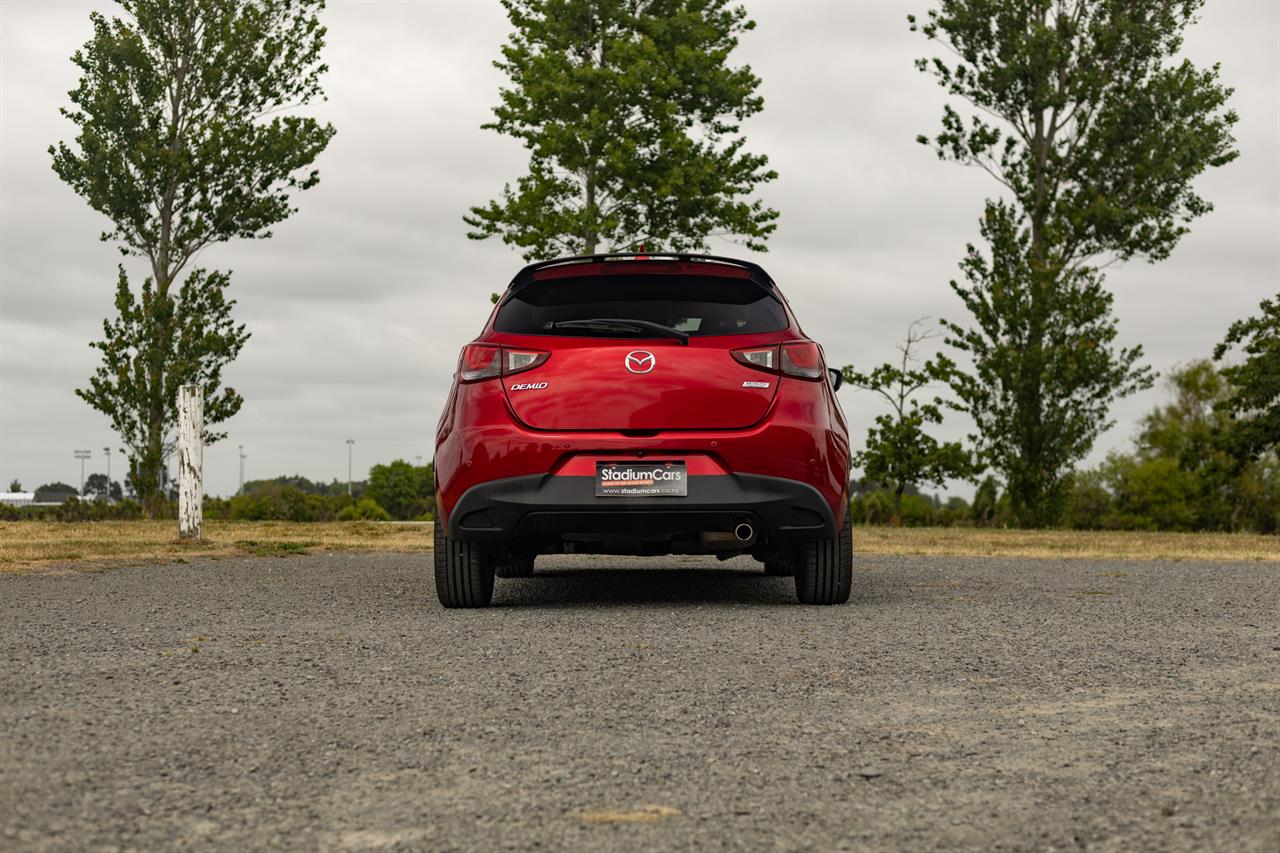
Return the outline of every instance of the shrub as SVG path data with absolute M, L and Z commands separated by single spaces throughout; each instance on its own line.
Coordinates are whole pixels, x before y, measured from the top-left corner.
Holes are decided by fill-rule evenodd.
M 28 506 L 16 507 L 0 505 L 0 520 L 13 521 L 51 521 L 76 522 L 139 519 L 143 517 L 141 505 L 132 500 L 125 500 L 114 503 L 99 501 L 83 501 L 73 495 L 63 503 L 50 506 Z M 173 505 L 165 503 L 160 506 L 166 517 L 176 518 L 176 510 Z
M 961 498 L 950 498 L 945 506 L 938 506 L 932 498 L 918 493 L 902 495 L 902 525 L 907 526 L 965 526 L 969 525 L 970 506 Z M 853 523 L 868 525 L 887 525 L 891 523 L 893 512 L 893 494 L 887 490 L 879 489 L 856 494 L 851 500 L 850 507 Z
M 292 485 L 271 483 L 254 489 L 246 494 L 233 497 L 227 501 L 225 517 L 234 520 L 257 521 L 275 520 L 299 522 L 330 521 L 337 519 L 344 508 L 351 507 L 352 499 L 345 495 L 334 496 L 307 493 Z
M 393 517 L 375 501 L 368 497 L 364 497 L 354 504 L 345 506 L 336 518 L 341 521 L 355 521 L 359 520 L 388 521 Z

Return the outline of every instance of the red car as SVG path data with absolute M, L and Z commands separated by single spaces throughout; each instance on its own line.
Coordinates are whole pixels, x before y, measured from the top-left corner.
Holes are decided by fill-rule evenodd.
M 827 369 L 820 346 L 805 336 L 772 278 L 756 264 L 711 255 L 607 255 L 556 259 L 522 268 L 496 305 L 482 333 L 463 349 L 436 435 L 435 577 L 439 599 L 446 607 L 481 607 L 490 604 L 495 578 L 529 576 L 537 555 L 567 553 L 752 555 L 773 575 L 794 575 L 799 601 L 814 604 L 844 603 L 850 594 L 852 563 L 848 492 L 850 449 L 846 424 L 835 396 L 840 372 Z

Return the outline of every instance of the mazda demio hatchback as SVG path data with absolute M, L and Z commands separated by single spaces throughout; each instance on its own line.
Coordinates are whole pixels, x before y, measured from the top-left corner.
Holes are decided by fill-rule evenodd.
M 850 594 L 852 555 L 847 487 L 850 463 L 847 427 L 835 396 L 840 374 L 827 369 L 820 346 L 805 336 L 775 282 L 756 264 L 705 255 L 610 255 L 559 259 L 528 265 L 517 274 L 495 306 L 483 332 L 463 349 L 436 435 L 435 579 L 440 600 L 446 607 L 481 607 L 490 604 L 495 579 L 529 576 L 539 555 L 569 553 L 644 555 L 713 554 L 723 559 L 746 554 L 762 562 L 767 574 L 794 576 L 798 600 L 812 604 L 843 604 Z

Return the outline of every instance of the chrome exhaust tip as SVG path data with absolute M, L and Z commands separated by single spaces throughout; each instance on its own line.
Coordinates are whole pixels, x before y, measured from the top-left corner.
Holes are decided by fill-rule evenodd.
M 748 523 L 744 522 L 737 525 L 734 529 L 734 535 L 737 540 L 741 542 L 746 542 L 750 541 L 754 538 L 755 534 L 753 527 Z

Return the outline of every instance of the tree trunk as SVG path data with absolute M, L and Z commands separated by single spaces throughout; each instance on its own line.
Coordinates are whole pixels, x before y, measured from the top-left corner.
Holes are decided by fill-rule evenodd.
M 168 281 L 158 281 L 151 305 L 144 308 L 149 315 L 148 323 L 153 330 L 149 346 L 148 388 L 146 410 L 147 433 L 146 442 L 139 464 L 139 478 L 135 486 L 146 517 L 154 519 L 159 516 L 165 501 L 162 485 L 162 470 L 164 466 L 164 430 L 167 405 L 165 389 L 167 371 L 166 359 L 172 326 L 172 306 L 168 296 Z
M 1031 143 L 1033 194 L 1029 218 L 1031 246 L 1029 262 L 1030 312 L 1026 345 L 1019 370 L 1020 424 L 1019 450 L 1022 476 L 1010 477 L 1010 493 L 1015 517 L 1021 527 L 1037 527 L 1043 524 L 1046 477 L 1042 440 L 1043 423 L 1044 341 L 1047 319 L 1053 308 L 1049 296 L 1053 291 L 1055 273 L 1049 269 L 1046 230 L 1046 185 L 1050 139 L 1046 136 L 1045 116 L 1038 97 L 1033 97 L 1034 125 Z M 1047 83 L 1038 79 L 1035 84 L 1037 94 Z M 1040 16 L 1043 25 L 1047 10 L 1041 9 Z
M 169 294 L 172 283 L 184 261 L 175 262 L 173 235 L 174 204 L 178 187 L 171 181 L 164 189 L 158 213 L 160 229 L 156 246 L 150 258 L 155 288 L 151 305 L 144 308 L 152 333 L 148 360 L 147 438 L 140 466 L 140 480 L 135 486 L 147 518 L 157 518 L 165 501 L 162 485 L 165 427 L 168 406 L 166 383 L 173 324 L 173 306 Z M 190 59 L 190 33 L 188 29 L 182 33 L 185 39 L 175 72 L 175 84 L 169 95 L 170 153 L 176 156 L 184 145 L 182 126 L 185 120 L 183 90 Z
M 203 495 L 202 480 L 203 458 L 203 389 L 195 383 L 180 387 L 179 417 L 179 538 L 185 540 L 199 540 L 202 535 L 202 507 Z
M 894 500 L 894 507 L 891 522 L 891 526 L 897 528 L 902 528 L 902 498 L 905 487 L 903 483 L 899 483 L 895 491 Z
M 585 175 L 585 200 L 584 213 L 586 220 L 583 236 L 583 255 L 593 255 L 596 251 L 599 237 L 598 232 L 598 215 L 596 207 L 596 187 L 595 182 L 596 164 L 593 162 L 588 165 Z

